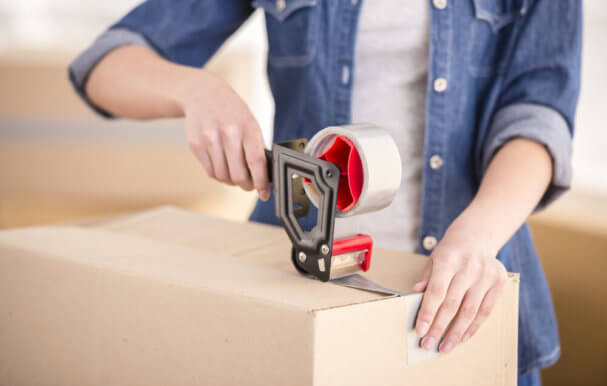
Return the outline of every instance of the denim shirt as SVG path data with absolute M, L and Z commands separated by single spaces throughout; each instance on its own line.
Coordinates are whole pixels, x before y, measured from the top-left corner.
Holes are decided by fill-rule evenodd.
M 426 112 L 425 140 L 419 252 L 428 255 L 451 223 L 473 199 L 492 156 L 508 140 L 519 137 L 528 138 L 544 145 L 551 155 L 553 167 L 552 181 L 538 208 L 543 208 L 567 189 L 571 180 L 571 145 L 574 117 L 579 87 L 581 39 L 581 0 L 427 0 L 431 11 L 431 20 Z M 269 48 L 267 69 L 271 90 L 275 100 L 274 142 L 312 136 L 323 127 L 350 123 L 355 41 L 361 0 L 149 0 L 134 9 L 107 31 L 70 66 L 70 77 L 77 91 L 87 100 L 83 90 L 89 72 L 101 58 L 116 47 L 132 44 L 147 46 L 171 61 L 191 66 L 201 67 L 257 7 L 265 12 Z M 499 252 L 498 257 L 510 272 L 520 272 L 519 325 L 519 372 L 523 374 L 554 363 L 560 355 L 558 332 L 549 289 L 526 223 L 519 229 Z M 265 203 L 259 202 L 251 215 L 252 220 L 277 224 L 272 199 Z M 437 156 L 443 161 L 438 167 L 430 159 Z M 110 115 L 91 104 L 101 115 Z

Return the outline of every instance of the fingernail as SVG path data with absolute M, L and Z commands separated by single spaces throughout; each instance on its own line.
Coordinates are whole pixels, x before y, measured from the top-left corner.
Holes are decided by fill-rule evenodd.
M 431 336 L 423 339 L 422 346 L 424 349 L 429 351 L 434 349 L 436 342 L 435 338 Z
M 470 333 L 468 332 L 466 332 L 463 336 L 461 340 L 463 341 L 461 342 L 463 342 L 467 341 L 470 337 Z
M 266 201 L 269 199 L 270 194 L 269 190 L 265 189 L 258 192 L 258 193 L 261 200 Z
M 427 332 L 429 327 L 429 324 L 426 322 L 421 321 L 423 322 L 419 322 L 416 327 L 416 333 L 419 337 L 423 337 Z
M 442 352 L 447 353 L 452 350 L 453 346 L 453 344 L 451 341 L 447 340 L 442 343 L 440 350 Z

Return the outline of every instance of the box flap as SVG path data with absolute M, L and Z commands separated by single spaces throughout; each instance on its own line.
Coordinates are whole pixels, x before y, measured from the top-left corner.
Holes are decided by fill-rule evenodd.
M 141 236 L 228 255 L 239 258 L 243 263 L 266 266 L 294 271 L 290 261 L 291 245 L 284 230 L 279 227 L 255 223 L 237 223 L 205 216 L 173 207 L 162 207 L 131 216 L 98 224 L 96 227 L 113 231 Z M 388 288 L 408 293 L 420 278 L 427 258 L 419 255 L 375 248 L 370 271 L 365 276 Z M 207 231 L 213 229 L 213 234 Z
M 153 239 L 166 241 L 181 245 L 194 247 L 210 252 L 234 256 L 285 241 L 287 237 L 278 227 L 256 223 L 240 223 L 202 215 L 198 213 L 172 207 L 166 206 L 128 216 L 123 216 L 94 224 L 90 226 L 122 233 L 135 234 Z

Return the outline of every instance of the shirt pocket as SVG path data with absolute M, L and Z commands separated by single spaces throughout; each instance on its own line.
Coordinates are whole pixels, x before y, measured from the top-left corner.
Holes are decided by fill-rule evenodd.
M 269 48 L 268 59 L 269 65 L 277 67 L 299 67 L 308 65 L 314 57 L 316 49 L 318 14 L 319 10 L 317 6 L 318 0 L 253 0 L 253 6 L 264 10 L 265 14 Z
M 523 18 L 527 11 L 528 0 L 472 0 L 474 19 L 470 24 L 468 62 L 469 71 L 476 76 L 487 76 L 504 73 L 511 53 L 513 32 L 514 26 L 519 19 Z

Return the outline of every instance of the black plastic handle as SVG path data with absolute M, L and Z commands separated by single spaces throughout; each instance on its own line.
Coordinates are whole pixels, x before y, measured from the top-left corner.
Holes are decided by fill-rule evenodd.
M 292 259 L 297 269 L 315 276 L 324 282 L 329 280 L 331 268 L 331 253 L 333 238 L 334 222 L 337 208 L 336 201 L 340 172 L 337 166 L 329 162 L 310 156 L 281 144 L 274 144 L 271 152 L 265 152 L 268 158 L 275 199 L 275 213 L 284 227 L 293 245 Z M 310 231 L 303 231 L 297 219 L 308 213 L 310 202 L 303 189 L 303 178 L 308 179 L 318 194 L 318 212 L 316 224 Z

